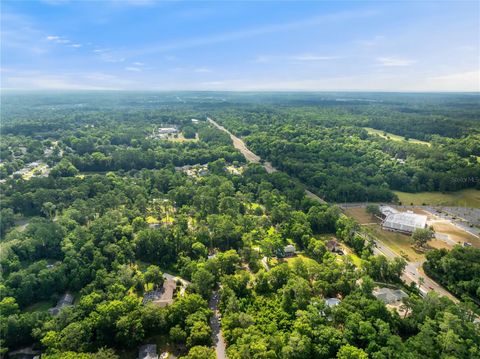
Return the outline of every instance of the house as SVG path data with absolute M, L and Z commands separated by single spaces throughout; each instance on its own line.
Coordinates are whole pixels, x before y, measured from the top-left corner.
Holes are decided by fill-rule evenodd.
M 382 223 L 382 228 L 386 230 L 394 231 L 409 234 L 413 233 L 417 229 L 421 229 L 426 228 L 427 220 L 427 215 L 422 215 L 416 214 L 412 212 L 400 212 L 398 213 L 394 213 L 388 214 Z
M 339 243 L 334 239 L 327 241 L 326 246 L 327 249 L 331 252 L 336 252 L 339 248 L 340 250 Z
M 397 304 L 403 300 L 405 298 L 409 296 L 403 291 L 399 289 L 394 290 L 389 288 L 384 287 L 382 288 L 378 288 L 374 289 L 373 293 L 372 293 L 377 299 L 382 301 L 386 304 Z
M 342 302 L 338 299 L 336 298 L 328 298 L 326 299 L 325 300 L 325 304 L 330 308 L 334 307 L 340 304 Z
M 191 119 L 191 122 L 195 124 L 200 122 L 199 121 L 198 119 L 197 119 Z
M 138 359 L 158 359 L 159 357 L 157 353 L 157 348 L 156 344 L 147 344 L 139 347 L 139 350 Z
M 290 244 L 284 247 L 284 252 L 286 257 L 294 256 L 296 252 L 296 249 L 294 245 Z
M 177 128 L 171 127 L 161 127 L 163 128 L 159 128 L 157 131 L 158 134 L 175 134 L 179 132 Z
M 164 307 L 168 305 L 173 303 L 173 298 L 174 292 L 176 288 L 176 284 L 175 280 L 171 279 L 166 279 L 160 289 L 146 292 L 143 298 L 143 304 L 146 304 L 150 302 L 154 304 L 161 306 L 159 307 Z
M 69 293 L 65 293 L 58 301 L 55 307 L 49 309 L 48 311 L 51 315 L 55 316 L 58 315 L 61 310 L 62 309 L 66 307 L 71 306 L 73 305 L 74 297 Z

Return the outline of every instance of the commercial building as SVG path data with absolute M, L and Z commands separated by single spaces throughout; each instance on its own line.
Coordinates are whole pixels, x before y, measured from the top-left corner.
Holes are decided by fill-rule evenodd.
M 387 230 L 400 232 L 404 233 L 409 234 L 413 233 L 416 229 L 422 229 L 426 228 L 427 222 L 427 216 L 423 215 L 416 214 L 412 212 L 399 212 L 395 213 L 391 213 L 386 216 L 382 223 L 382 228 Z

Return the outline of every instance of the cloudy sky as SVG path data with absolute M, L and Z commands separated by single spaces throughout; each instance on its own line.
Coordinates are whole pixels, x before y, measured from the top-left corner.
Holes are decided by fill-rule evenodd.
M 233 2 L 126 0 L 82 1 L 56 0 L 30 1 L 2 0 L 1 13 L 1 87 L 12 89 L 72 89 L 167 90 L 371 90 L 394 91 L 480 91 L 480 1 L 413 1 L 317 2 L 255 1 Z

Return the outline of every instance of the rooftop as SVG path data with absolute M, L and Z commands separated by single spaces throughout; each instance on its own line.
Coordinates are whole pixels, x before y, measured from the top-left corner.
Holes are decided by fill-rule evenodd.
M 393 229 L 400 231 L 412 232 L 416 229 L 426 227 L 427 219 L 427 215 L 421 215 L 413 213 L 403 212 L 397 213 L 392 213 L 387 216 L 384 221 L 383 226 L 388 228 Z
M 392 289 L 384 287 L 382 288 L 376 288 L 373 292 L 372 294 L 378 299 L 382 301 L 386 304 L 390 304 L 402 301 L 402 299 L 408 297 L 408 295 L 403 291 L 399 289 Z
M 147 344 L 139 347 L 139 352 L 138 359 L 158 359 L 157 348 L 156 344 Z
M 329 298 L 325 299 L 325 304 L 330 308 L 338 305 L 342 302 L 339 299 L 335 298 Z

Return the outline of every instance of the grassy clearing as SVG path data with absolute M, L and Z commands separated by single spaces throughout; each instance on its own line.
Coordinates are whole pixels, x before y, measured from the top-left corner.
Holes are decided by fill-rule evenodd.
M 46 301 L 41 301 L 33 304 L 25 308 L 24 312 L 30 312 L 28 313 L 37 312 L 46 311 L 50 308 L 54 307 L 55 305 L 56 304 L 51 301 L 50 301 L 44 300 Z
M 174 136 L 172 135 L 165 139 L 172 142 L 192 142 L 199 141 L 199 138 L 197 133 L 195 138 L 185 138 L 183 134 L 184 133 L 178 133 L 178 134 Z
M 346 215 L 355 219 L 359 224 L 377 223 L 381 222 L 377 218 L 366 212 L 366 209 L 363 207 L 359 207 L 355 208 L 348 208 L 344 211 Z
M 297 256 L 280 259 L 279 258 L 278 263 L 287 262 L 290 268 L 296 261 L 301 260 L 307 267 L 312 266 L 318 266 L 319 264 L 318 262 L 311 258 L 304 256 L 306 255 L 300 254 L 295 255 Z
M 412 205 L 423 205 L 421 204 L 440 206 L 452 206 L 476 208 L 480 208 L 480 191 L 475 189 L 465 189 L 463 190 L 449 193 L 433 192 L 427 192 L 411 193 L 396 191 L 394 192 L 402 203 L 406 205 L 414 204 Z
M 424 259 L 424 254 L 417 252 L 413 247 L 411 236 L 400 233 L 387 231 L 382 229 L 380 225 L 371 225 L 373 226 L 368 226 L 367 231 L 369 231 L 373 237 L 382 242 L 392 250 L 406 259 L 410 261 L 420 261 Z
M 387 139 L 395 141 L 405 141 L 405 137 L 397 135 L 380 130 L 375 129 L 367 127 L 363 127 L 369 134 L 373 135 L 377 135 L 385 139 Z M 409 139 L 408 142 L 414 144 L 418 144 L 430 146 L 432 145 L 428 142 L 415 139 Z

